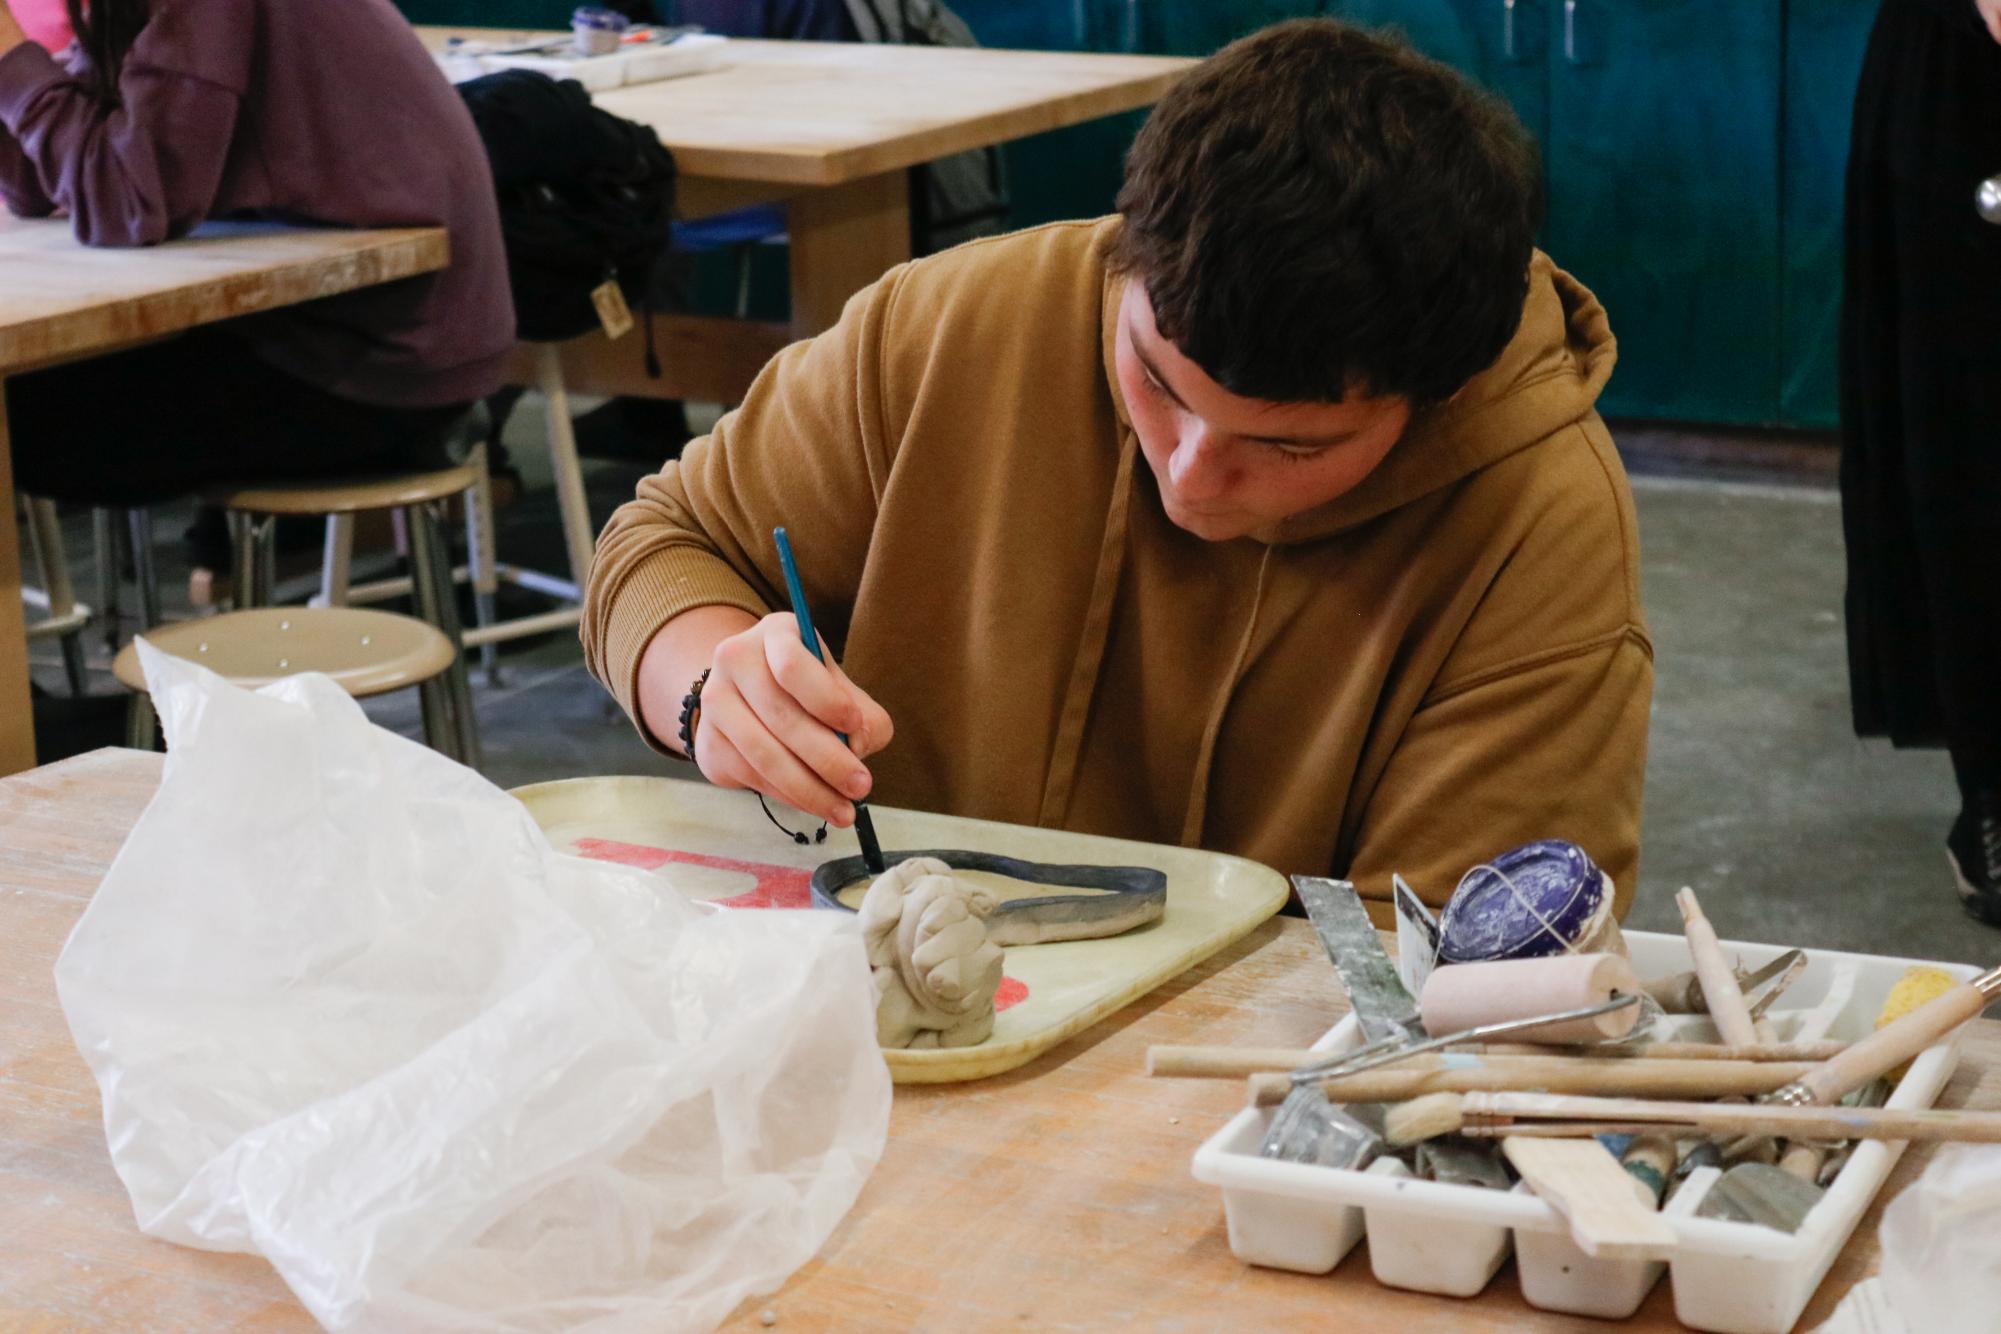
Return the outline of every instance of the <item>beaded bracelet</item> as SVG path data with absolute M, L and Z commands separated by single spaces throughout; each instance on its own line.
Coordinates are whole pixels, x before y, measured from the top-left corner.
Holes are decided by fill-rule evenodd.
M 691 762 L 696 762 L 694 738 L 700 710 L 700 696 L 712 670 L 705 668 L 693 682 L 688 693 L 684 695 L 679 716 L 678 738 L 683 746 L 686 758 Z

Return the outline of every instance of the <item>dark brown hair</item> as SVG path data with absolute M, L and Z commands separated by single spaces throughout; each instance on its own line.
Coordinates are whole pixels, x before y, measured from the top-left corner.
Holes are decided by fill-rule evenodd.
M 1495 360 L 1519 324 L 1541 203 L 1539 162 L 1533 144 L 1508 107 L 1397 38 L 1320 18 L 1279 23 L 1233 43 L 1196 68 L 1162 100 L 1137 137 L 1117 203 L 1125 222 L 1111 260 L 1145 284 L 1160 331 L 1223 388 L 1243 396 L 1282 402 L 1338 402 L 1352 392 L 1404 396 L 1419 405 L 1442 401 Z
M 149 18 L 149 0 L 90 0 L 87 9 L 84 0 L 66 0 L 67 16 L 77 41 L 89 60 L 88 75 L 92 92 L 105 103 L 116 103 L 118 84 L 124 58 Z

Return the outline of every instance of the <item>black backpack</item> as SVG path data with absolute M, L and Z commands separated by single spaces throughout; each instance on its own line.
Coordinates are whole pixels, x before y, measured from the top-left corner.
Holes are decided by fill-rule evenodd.
M 643 317 L 654 267 L 668 247 L 674 201 L 675 163 L 653 130 L 597 109 L 580 83 L 525 70 L 510 70 L 480 77 L 458 85 L 492 165 L 520 339 L 557 342 L 601 327 L 591 292 L 613 280 Z
M 911 194 L 914 232 L 919 253 L 930 253 L 1002 229 L 1010 204 L 1000 149 L 991 146 L 939 159 L 913 171 Z M 965 20 L 939 0 L 844 0 L 845 7 L 863 42 L 906 45 L 974 47 L 980 45 Z

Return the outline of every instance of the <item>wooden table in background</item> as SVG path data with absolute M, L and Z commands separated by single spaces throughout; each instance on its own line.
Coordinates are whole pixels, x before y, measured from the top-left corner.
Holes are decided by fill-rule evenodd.
M 787 342 L 829 328 L 849 297 L 910 256 L 906 171 L 931 160 L 1151 105 L 1197 62 L 1178 57 L 731 39 L 719 69 L 595 94 L 598 107 L 653 128 L 677 161 L 679 216 L 697 218 L 753 204 L 784 201 L 791 254 L 791 324 L 785 325 L 679 315 L 653 317 L 664 377 L 646 378 L 636 332 L 614 343 L 596 336 L 563 345 L 564 378 L 569 391 L 737 402 L 766 360 Z M 556 34 L 487 29 L 419 28 L 427 45 L 440 50 L 451 37 L 509 42 Z
M 100 354 L 216 321 L 305 301 L 443 268 L 450 252 L 444 230 L 336 231 L 237 225 L 212 226 L 196 237 L 148 249 L 93 249 L 76 243 L 68 220 L 17 220 L 0 211 L 0 774 L 18 772 L 34 763 L 15 500 L 4 408 L 4 381 L 9 375 Z
M 1219 1191 L 1191 1179 L 1191 1153 L 1242 1104 L 1236 1081 L 1149 1080 L 1142 1073 L 1144 1048 L 1154 1043 L 1306 1045 L 1343 1011 L 1332 973 L 1304 921 L 1280 919 L 1020 1071 L 970 1084 L 897 1089 L 886 1155 L 853 1210 L 821 1252 L 776 1295 L 739 1311 L 732 1327 L 759 1331 L 758 1313 L 770 1306 L 782 1331 L 1178 1328 L 1192 1330 L 1346 1329 L 1420 1334 L 1677 1329 L 1665 1280 L 1634 1319 L 1621 1325 L 1538 1312 L 1523 1302 L 1511 1267 L 1471 1301 L 1424 1296 L 1378 1286 L 1361 1248 L 1328 1277 L 1249 1268 L 1229 1254 Z M 142 1236 L 106 1154 L 97 1089 L 72 1044 L 54 993 L 52 967 L 62 944 L 159 779 L 160 757 L 128 751 L 103 751 L 0 782 L 0 1329 L 214 1334 L 225 1330 L 311 1331 L 313 1323 L 261 1259 L 188 1250 Z M 1908 1151 L 1799 1325 L 1811 1330 L 1876 1262 L 1880 1208 L 1924 1165 L 1928 1148 Z M 2001 1108 L 2001 1023 L 1978 1021 L 1941 1106 Z

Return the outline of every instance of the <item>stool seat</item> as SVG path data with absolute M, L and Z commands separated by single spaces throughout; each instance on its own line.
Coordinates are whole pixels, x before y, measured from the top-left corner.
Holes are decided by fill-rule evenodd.
M 342 608 L 264 608 L 236 611 L 198 620 L 173 623 L 145 632 L 144 637 L 161 651 L 203 666 L 240 686 L 252 689 L 300 671 L 324 672 L 352 696 L 361 698 L 418 685 L 443 674 L 458 658 L 447 636 L 431 625 L 410 617 L 368 609 Z M 144 692 L 145 683 L 134 644 L 129 642 L 118 654 L 112 668 L 118 681 L 133 691 Z
M 475 486 L 482 476 L 480 467 L 472 461 L 436 471 L 216 485 L 203 489 L 202 500 L 228 510 L 255 514 L 321 516 L 400 508 L 449 498 Z

